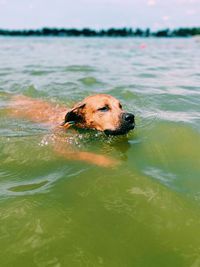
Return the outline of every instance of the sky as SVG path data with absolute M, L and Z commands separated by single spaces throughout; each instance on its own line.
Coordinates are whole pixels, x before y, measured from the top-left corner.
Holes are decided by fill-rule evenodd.
M 78 28 L 88 27 L 96 29 L 115 27 L 150 28 L 154 30 L 165 28 L 189 27 L 200 26 L 200 0 L 0 0 L 0 28 L 7 29 L 33 29 L 45 27 L 60 27 L 69 28 L 73 27 Z

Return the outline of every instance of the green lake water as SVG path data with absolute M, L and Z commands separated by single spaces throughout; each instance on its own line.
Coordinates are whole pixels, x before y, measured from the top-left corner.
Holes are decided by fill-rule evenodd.
M 174 267 L 200 267 L 200 42 L 196 39 L 181 39 L 61 38 L 0 38 L 0 263 L 0 267 L 47 267 Z M 51 133 L 43 125 L 8 117 L 6 110 L 10 94 L 22 94 L 69 106 L 86 96 L 97 93 L 108 93 L 119 99 L 125 109 L 136 114 L 136 129 L 124 137 L 107 137 L 102 134 L 89 132 L 72 134 L 68 133 L 73 148 L 82 151 L 88 151 L 114 158 L 120 162 L 119 166 L 112 168 L 98 167 L 89 163 L 65 159 L 55 154 L 45 137 Z

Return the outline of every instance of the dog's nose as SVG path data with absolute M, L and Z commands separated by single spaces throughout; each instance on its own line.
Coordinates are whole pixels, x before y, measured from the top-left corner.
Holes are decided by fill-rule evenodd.
M 129 113 L 124 113 L 123 116 L 123 120 L 130 124 L 134 123 L 134 120 L 135 116 L 133 114 Z

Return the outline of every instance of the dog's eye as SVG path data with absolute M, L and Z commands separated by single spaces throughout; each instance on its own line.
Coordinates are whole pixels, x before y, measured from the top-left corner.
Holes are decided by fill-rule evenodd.
M 107 106 L 103 106 L 105 107 L 98 108 L 98 112 L 99 111 L 105 112 L 109 110 L 109 107 Z
M 122 109 L 122 106 L 119 102 L 119 108 Z

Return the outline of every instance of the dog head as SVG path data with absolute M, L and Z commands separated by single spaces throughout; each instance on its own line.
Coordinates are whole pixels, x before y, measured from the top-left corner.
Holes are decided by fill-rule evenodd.
M 93 129 L 104 132 L 109 135 L 119 135 L 128 133 L 130 130 L 134 129 L 135 125 L 135 121 L 133 113 L 128 113 L 123 110 L 122 106 L 119 101 L 115 98 L 109 95 L 103 94 L 98 94 L 96 95 L 90 96 L 86 98 L 81 102 L 77 104 L 66 114 L 64 123 L 68 123 L 73 122 L 76 127 L 80 128 Z

